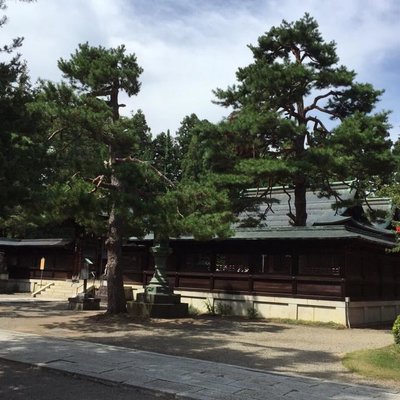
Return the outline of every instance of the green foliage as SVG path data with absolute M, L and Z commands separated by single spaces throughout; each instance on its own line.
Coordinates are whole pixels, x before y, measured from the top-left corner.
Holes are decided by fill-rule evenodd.
M 37 198 L 37 194 L 41 189 L 46 150 L 38 128 L 39 122 L 35 115 L 30 115 L 27 104 L 34 99 L 36 94 L 30 84 L 26 64 L 16 51 L 22 44 L 22 38 L 15 38 L 11 44 L 4 45 L 0 50 L 2 57 L 0 63 L 0 118 L 1 122 L 0 131 L 0 236 L 16 236 L 22 234 L 32 226 L 27 227 L 29 216 L 37 214 L 34 208 Z M 0 1 L 0 10 L 6 10 L 6 1 Z M 0 19 L 0 28 L 4 25 L 7 20 L 5 16 Z
M 136 58 L 125 54 L 123 45 L 116 49 L 92 48 L 87 43 L 80 46 L 68 61 L 60 60 L 59 65 L 69 82 L 60 84 L 44 83 L 37 102 L 31 106 L 34 111 L 41 114 L 41 118 L 49 127 L 52 166 L 47 177 L 47 184 L 55 187 L 51 191 L 55 198 L 58 192 L 61 200 L 52 199 L 53 208 L 49 206 L 48 219 L 58 220 L 72 218 L 89 232 L 107 228 L 105 222 L 93 224 L 94 213 L 109 213 L 112 208 L 118 213 L 121 234 L 141 236 L 149 231 L 155 231 L 157 236 L 165 238 L 182 234 L 193 234 L 200 239 L 226 235 L 232 218 L 227 193 L 220 189 L 209 179 L 208 170 L 204 170 L 199 180 L 195 182 L 191 179 L 179 182 L 182 176 L 181 151 L 186 149 L 191 129 L 199 123 L 198 118 L 193 115 L 184 120 L 177 141 L 168 132 L 159 134 L 153 139 L 143 114 L 140 110 L 130 118 L 120 117 L 118 111 L 119 105 L 117 95 L 121 91 L 134 95 L 140 86 L 137 79 L 142 70 L 136 64 Z M 63 191 L 76 195 L 67 207 L 62 203 Z M 69 186 L 61 189 L 67 181 Z
M 117 205 L 121 215 L 125 215 L 126 229 L 132 224 L 136 227 L 135 232 L 140 231 L 137 218 L 130 218 L 128 208 L 136 201 L 137 209 L 146 200 L 138 201 L 132 191 L 126 190 L 133 182 L 137 185 L 144 184 L 143 166 L 134 163 L 117 161 L 134 155 L 142 160 L 151 157 L 149 146 L 151 142 L 151 134 L 143 114 L 140 110 L 130 117 L 119 117 L 118 95 L 123 91 L 130 95 L 136 94 L 140 87 L 138 77 L 142 70 L 137 64 L 135 55 L 125 55 L 124 45 L 114 49 L 106 49 L 102 47 L 91 47 L 87 43 L 80 46 L 68 61 L 60 60 L 59 65 L 70 84 L 63 82 L 58 84 L 43 82 L 36 100 L 30 106 L 30 111 L 40 117 L 41 129 L 47 133 L 47 159 L 48 165 L 44 183 L 48 193 L 43 219 L 44 223 L 54 225 L 72 219 L 76 225 L 85 229 L 88 233 L 92 232 L 105 234 L 107 226 L 101 215 L 108 214 L 113 205 Z M 119 186 L 116 191 L 114 186 L 117 181 Z
M 400 346 L 392 345 L 383 348 L 375 349 L 360 350 L 355 352 L 347 353 L 343 359 L 343 365 L 351 371 L 366 377 L 376 380 L 391 380 L 394 382 L 400 382 L 400 371 L 399 367 L 400 361 Z
M 392 332 L 394 336 L 394 341 L 396 345 L 400 346 L 400 314 L 396 319 L 394 323 L 392 328 Z
M 87 43 L 79 44 L 75 54 L 71 55 L 69 60 L 59 59 L 58 66 L 63 73 L 65 78 L 69 79 L 71 86 L 76 89 L 81 93 L 89 93 L 93 96 L 99 97 L 104 96 L 117 95 L 116 91 L 125 91 L 129 97 L 135 95 L 140 91 L 140 84 L 137 77 L 143 72 L 142 68 L 138 66 L 135 54 L 125 55 L 126 50 L 124 44 L 114 48 L 107 49 L 101 46 L 95 47 L 91 46 Z
M 315 321 L 303 320 L 296 319 L 280 318 L 268 318 L 268 321 L 273 322 L 292 325 L 301 325 L 317 327 L 336 329 L 346 329 L 346 326 L 332 321 L 328 322 Z
M 258 39 L 258 44 L 248 46 L 253 54 L 253 63 L 238 70 L 236 75 L 238 83 L 225 89 L 215 89 L 216 103 L 235 110 L 226 121 L 218 126 L 202 126 L 203 132 L 193 137 L 192 144 L 195 148 L 190 162 L 196 166 L 188 169 L 193 175 L 203 168 L 212 168 L 219 172 L 231 171 L 247 176 L 253 187 L 280 185 L 295 188 L 295 211 L 291 216 L 294 225 L 304 225 L 306 221 L 306 209 L 305 188 L 323 188 L 328 181 L 352 179 L 359 192 L 374 189 L 388 181 L 395 164 L 390 148 L 389 129 L 386 113 L 369 115 L 383 91 L 373 89 L 372 85 L 356 82 L 356 73 L 337 63 L 336 43 L 324 41 L 319 31 L 317 22 L 308 14 L 299 20 L 291 23 L 284 21 L 277 27 L 273 27 Z M 328 118 L 335 122 L 335 128 L 327 122 Z M 211 138 L 216 142 L 213 146 L 209 143 Z M 216 156 L 220 151 L 221 157 Z
M 253 307 L 255 306 L 250 306 L 252 307 L 248 307 L 246 311 L 247 311 L 247 317 L 250 319 L 257 319 L 259 316 L 258 311 Z
M 215 315 L 217 314 L 215 304 L 213 300 L 208 298 L 204 301 L 205 308 L 206 306 L 207 313 L 211 315 Z
M 229 209 L 230 204 L 227 192 L 217 189 L 211 179 L 207 180 L 204 179 L 198 182 L 183 181 L 177 184 L 175 188 L 159 195 L 154 199 L 155 208 L 162 212 L 156 212 L 148 217 L 149 224 L 157 229 L 158 234 L 164 237 L 173 236 L 178 236 L 182 234 L 190 234 L 199 239 L 209 239 L 215 236 L 221 237 L 225 237 L 231 233 L 230 226 L 233 219 L 232 213 Z
M 216 306 L 216 313 L 222 316 L 231 316 L 233 311 L 231 305 L 226 303 L 220 302 L 218 302 Z
M 200 310 L 191 304 L 189 304 L 188 308 L 188 312 L 189 316 L 194 317 L 198 316 L 200 314 Z
M 336 163 L 332 165 L 332 176 L 337 172 L 338 177 L 356 177 L 360 184 L 376 179 L 375 187 L 389 181 L 396 166 L 396 162 L 391 151 L 392 143 L 389 137 L 389 130 L 390 126 L 387 120 L 387 113 L 376 114 L 372 116 L 363 114 L 359 112 L 355 112 L 352 116 L 345 119 L 342 124 L 335 129 L 330 142 L 336 159 Z
M 201 122 L 196 114 L 192 113 L 190 116 L 186 116 L 181 122 L 181 124 L 175 135 L 178 146 L 179 151 L 181 155 L 187 154 L 193 135 L 193 131 L 197 124 Z
M 163 132 L 156 136 L 152 142 L 153 154 L 153 165 L 169 179 L 175 182 L 179 179 L 180 173 L 180 167 L 179 163 L 180 159 L 179 154 L 179 149 L 176 142 L 172 137 L 168 129 L 167 133 Z
M 378 191 L 377 195 L 382 196 L 390 197 L 392 200 L 394 206 L 400 207 L 400 173 L 399 175 L 400 169 L 400 140 L 397 140 L 393 147 L 393 155 L 395 160 L 396 166 L 395 173 L 392 182 L 384 186 Z

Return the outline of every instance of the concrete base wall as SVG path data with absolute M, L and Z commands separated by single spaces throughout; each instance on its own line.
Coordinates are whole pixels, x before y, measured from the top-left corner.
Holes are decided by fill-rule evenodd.
M 384 324 L 392 324 L 400 312 L 400 300 L 392 301 L 376 301 L 352 302 L 320 300 L 266 296 L 238 295 L 192 291 L 175 290 L 175 294 L 180 294 L 182 302 L 189 304 L 189 312 L 208 313 L 212 307 L 218 313 L 240 316 L 252 316 L 256 315 L 260 318 L 275 318 L 324 322 L 332 322 L 343 325 L 353 327 Z M 0 281 L 0 293 L 21 292 L 33 292 L 40 281 L 39 279 L 9 279 Z M 143 287 L 139 285 L 125 285 L 126 292 L 133 293 L 129 297 L 136 298 L 137 293 L 143 292 Z M 127 288 L 131 286 L 132 292 Z
M 400 315 L 400 300 L 396 301 L 381 301 L 359 302 L 349 302 L 349 316 L 350 326 L 364 326 L 380 324 L 392 324 L 398 315 Z
M 400 311 L 400 300 L 394 301 L 383 301 L 353 302 L 321 300 L 264 296 L 217 294 L 202 292 L 175 290 L 175 294 L 180 294 L 182 301 L 189 304 L 189 309 L 201 313 L 209 312 L 212 307 L 216 312 L 222 311 L 228 314 L 240 316 L 252 316 L 256 315 L 260 318 L 275 318 L 299 320 L 318 322 L 332 322 L 346 326 L 355 327 L 389 324 L 393 323 Z M 141 286 L 135 286 L 135 293 L 143 290 Z
M 29 292 L 27 293 L 35 291 L 34 290 L 35 283 L 33 282 L 36 280 L 24 279 L 7 279 L 1 280 L 0 278 L 0 293 Z
M 175 291 L 181 294 L 182 302 L 188 302 L 193 308 L 197 309 L 201 312 L 207 312 L 207 305 L 215 308 L 216 311 L 223 311 L 240 316 L 252 316 L 256 315 L 260 318 L 275 318 L 324 322 L 334 322 L 339 324 L 346 325 L 346 320 L 345 303 L 338 301 L 329 301 L 276 297 L 243 295 L 213 294 L 197 292 Z

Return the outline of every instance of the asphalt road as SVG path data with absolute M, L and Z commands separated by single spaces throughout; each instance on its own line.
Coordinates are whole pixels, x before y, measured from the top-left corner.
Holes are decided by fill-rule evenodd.
M 106 384 L 68 375 L 64 375 L 56 372 L 33 366 L 0 359 L 0 399 L 9 400 L 70 400 L 74 399 L 95 400 L 152 400 L 156 399 L 161 400 L 168 399 L 168 397 L 163 397 L 131 388 Z

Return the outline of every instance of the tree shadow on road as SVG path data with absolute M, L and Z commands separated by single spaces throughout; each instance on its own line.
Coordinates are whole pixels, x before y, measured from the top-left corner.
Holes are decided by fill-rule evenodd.
M 299 326 L 259 320 L 249 320 L 244 318 L 203 316 L 181 319 L 141 319 L 128 314 L 109 316 L 101 312 L 85 312 L 69 311 L 62 307 L 66 304 L 41 302 L 14 304 L 9 307 L 0 306 L 0 321 L 16 318 L 20 321 L 19 326 L 26 321 L 31 323 L 31 327 L 20 329 L 25 331 L 53 337 L 75 339 L 173 355 L 176 355 L 224 363 L 274 372 L 292 373 L 332 380 L 354 380 L 355 376 L 342 368 L 340 354 L 313 346 L 302 346 L 301 340 L 295 335 Z M 311 343 L 313 335 L 318 335 L 321 328 L 304 326 L 300 329 L 308 329 Z M 286 334 L 290 339 L 286 342 L 281 339 Z
M 135 318 L 128 315 L 108 317 L 98 315 L 85 317 L 63 323 L 49 323 L 42 325 L 49 331 L 53 329 L 74 332 L 79 339 L 88 341 L 168 354 L 219 362 L 251 368 L 276 372 L 293 373 L 300 373 L 306 376 L 328 379 L 343 379 L 344 370 L 338 371 L 339 356 L 326 351 L 303 350 L 296 347 L 296 343 L 287 343 L 287 347 L 269 344 L 269 338 L 282 332 L 296 327 L 288 325 L 272 323 L 263 320 L 255 321 L 237 318 L 223 318 L 203 316 L 190 319 L 169 320 L 155 319 L 147 320 Z

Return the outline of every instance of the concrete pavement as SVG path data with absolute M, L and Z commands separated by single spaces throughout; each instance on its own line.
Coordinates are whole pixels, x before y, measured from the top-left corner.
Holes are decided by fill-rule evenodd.
M 58 371 L 27 364 L 6 360 L 0 358 L 0 399 L 7 400 L 116 400 L 171 400 L 174 398 L 169 395 L 163 395 L 149 391 L 124 385 L 109 384 L 105 382 L 92 381 L 80 376 L 66 374 Z
M 273 373 L 218 363 L 198 360 L 94 343 L 72 340 L 58 339 L 11 331 L 0 330 L 0 358 L 41 366 L 71 374 L 81 375 L 99 381 L 131 386 L 172 395 L 181 399 L 214 400 L 303 400 L 331 399 L 336 400 L 365 400 L 369 399 L 392 400 L 400 400 L 400 391 L 384 390 L 370 387 L 331 382 L 319 379 Z

